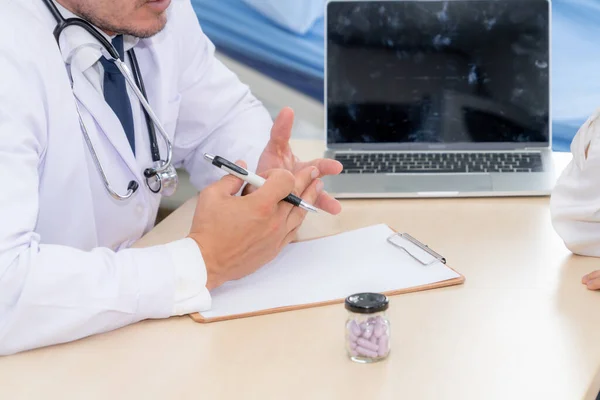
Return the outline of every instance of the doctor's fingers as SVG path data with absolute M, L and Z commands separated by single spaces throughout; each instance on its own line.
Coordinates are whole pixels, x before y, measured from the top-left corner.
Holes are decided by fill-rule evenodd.
M 320 172 L 317 168 L 312 166 L 309 166 L 302 169 L 295 174 L 295 180 L 294 195 L 301 196 L 305 190 L 309 187 L 314 180 L 319 177 Z
M 288 217 L 286 222 L 288 233 L 282 242 L 281 247 L 284 247 L 295 240 L 299 229 L 307 214 L 307 211 L 299 207 L 294 206 Z M 300 195 L 302 199 L 310 204 L 314 204 L 316 200 L 323 191 L 323 182 L 319 179 L 315 179 L 304 192 Z
M 297 163 L 303 167 L 308 166 L 313 166 L 320 170 L 320 177 L 331 175 L 337 175 L 341 173 L 343 169 L 343 165 L 338 161 L 331 159 L 324 158 L 320 158 L 305 162 Z
M 323 182 L 319 179 L 315 179 L 309 186 L 300 196 L 304 201 L 312 205 L 314 205 L 317 199 L 323 190 Z M 298 229 L 304 220 L 307 214 L 307 211 L 299 207 L 294 206 L 287 219 L 287 229 L 291 232 Z
M 300 225 L 294 229 L 287 234 L 282 242 L 280 246 L 280 249 L 282 249 L 289 244 L 295 241 L 297 237 L 297 233 L 300 227 Z
M 319 170 L 316 168 L 311 166 L 307 166 L 294 174 L 295 180 L 295 184 L 294 189 L 291 193 L 297 196 L 301 197 L 306 190 L 313 182 L 319 175 Z M 282 201 L 279 206 L 279 211 L 284 219 L 288 218 L 290 214 L 296 207 L 289 203 L 284 201 Z
M 317 159 L 306 163 L 300 163 L 306 168 L 312 166 L 318 169 L 319 173 L 319 177 L 330 175 L 338 175 L 343 169 L 342 165 L 337 161 L 329 159 Z M 339 214 L 342 209 L 340 202 L 324 191 L 313 204 L 318 208 L 330 214 L 335 215 Z
M 274 169 L 266 172 L 265 177 L 266 181 L 262 186 L 245 197 L 253 200 L 258 208 L 258 212 L 264 216 L 270 216 L 279 210 L 283 199 L 293 192 L 295 184 L 295 179 L 291 172 L 281 169 Z
M 337 215 L 342 211 L 342 207 L 340 202 L 332 196 L 325 191 L 322 191 L 318 197 L 315 204 L 312 204 L 316 207 L 332 215 Z
M 244 183 L 244 181 L 232 175 L 227 174 L 218 181 L 209 186 L 205 189 L 210 193 L 222 196 L 232 196 L 240 191 Z M 247 168 L 247 164 L 243 160 L 239 160 L 235 163 L 243 168 Z

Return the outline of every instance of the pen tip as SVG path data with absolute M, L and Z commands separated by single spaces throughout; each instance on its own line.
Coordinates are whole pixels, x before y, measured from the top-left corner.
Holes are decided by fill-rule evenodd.
M 308 210 L 312 212 L 317 212 L 318 210 L 317 208 L 309 204 L 305 203 L 304 202 L 304 207 Z

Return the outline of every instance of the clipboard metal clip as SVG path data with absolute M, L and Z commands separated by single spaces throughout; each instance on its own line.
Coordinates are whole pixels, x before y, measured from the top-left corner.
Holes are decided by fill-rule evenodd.
M 406 233 L 395 233 L 388 237 L 387 241 L 391 244 L 407 253 L 411 257 L 417 261 L 421 264 L 425 266 L 431 265 L 437 262 L 442 262 L 440 263 L 446 264 L 446 259 L 441 255 L 408 234 Z M 401 238 L 411 243 L 416 246 L 424 252 L 428 254 L 434 258 L 430 262 L 425 262 L 404 246 L 397 242 L 396 238 Z

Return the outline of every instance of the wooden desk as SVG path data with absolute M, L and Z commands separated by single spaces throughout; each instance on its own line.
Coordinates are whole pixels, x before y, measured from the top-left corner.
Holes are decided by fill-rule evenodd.
M 599 388 L 600 344 L 600 293 L 586 290 L 580 282 L 582 275 L 600 267 L 598 260 L 571 256 L 552 229 L 547 198 L 501 198 L 492 199 L 435 199 L 427 200 L 343 201 L 344 211 L 340 216 L 311 215 L 301 230 L 302 239 L 384 222 L 399 230 L 408 231 L 445 255 L 451 265 L 466 276 L 466 283 L 461 286 L 391 297 L 392 353 L 387 361 L 371 365 L 357 365 L 346 359 L 343 347 L 343 329 L 346 313 L 340 305 L 204 325 L 195 323 L 186 317 L 145 322 L 66 345 L 51 347 L 0 359 L 0 398 L 185 399 L 437 399 L 593 399 Z M 186 235 L 194 205 L 191 200 L 144 238 L 139 245 L 160 243 Z M 297 151 L 304 157 L 319 154 L 319 145 L 296 143 Z

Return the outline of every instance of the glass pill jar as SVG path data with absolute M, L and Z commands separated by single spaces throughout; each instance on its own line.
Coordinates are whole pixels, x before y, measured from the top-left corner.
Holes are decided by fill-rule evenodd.
M 349 356 L 353 361 L 361 363 L 369 363 L 379 361 L 384 359 L 389 355 L 390 349 L 390 324 L 386 311 L 389 306 L 388 300 L 386 296 L 378 293 L 359 293 L 347 297 L 345 301 L 345 307 L 348 311 L 348 316 L 345 327 L 346 349 Z

